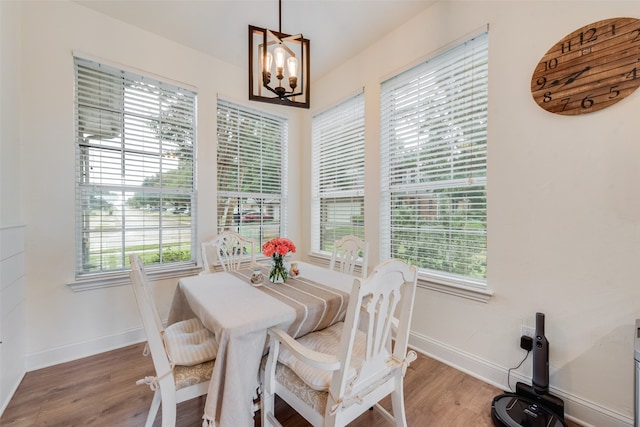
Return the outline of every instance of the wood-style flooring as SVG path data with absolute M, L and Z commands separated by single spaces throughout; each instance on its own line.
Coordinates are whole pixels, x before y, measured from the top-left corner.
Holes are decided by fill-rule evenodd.
M 153 373 L 151 358 L 142 355 L 144 344 L 138 344 L 82 359 L 27 373 L 0 419 L 0 425 L 4 427 L 50 426 L 71 427 L 101 426 L 138 427 L 144 424 L 153 394 L 148 386 L 136 386 L 135 381 Z M 492 398 L 503 391 L 496 388 L 433 359 L 419 354 L 419 358 L 410 365 L 405 378 L 405 403 L 408 425 L 412 427 L 471 427 L 493 426 L 490 413 Z M 201 426 L 205 396 L 180 404 L 177 409 L 177 427 Z M 281 401 L 276 405 L 276 415 L 285 427 L 305 427 L 310 425 Z M 349 425 L 355 427 L 389 426 L 376 411 L 368 411 Z M 154 426 L 161 426 L 161 414 L 155 420 Z M 260 427 L 259 413 L 257 413 L 255 426 Z M 568 421 L 569 427 L 579 426 Z

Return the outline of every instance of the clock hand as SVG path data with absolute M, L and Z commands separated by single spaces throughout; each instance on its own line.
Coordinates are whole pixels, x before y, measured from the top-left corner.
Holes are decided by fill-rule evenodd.
M 590 66 L 586 66 L 584 69 L 577 73 L 573 76 L 566 80 L 565 85 L 568 84 L 569 84 L 576 80 L 580 75 L 589 70 L 590 70 L 591 67 Z
M 591 68 L 590 66 L 586 66 L 583 70 L 576 72 L 570 74 L 559 79 L 557 79 L 551 82 L 550 86 L 554 86 L 561 83 L 561 81 L 566 80 L 564 84 L 564 85 L 569 84 L 576 80 L 580 75 L 587 71 Z

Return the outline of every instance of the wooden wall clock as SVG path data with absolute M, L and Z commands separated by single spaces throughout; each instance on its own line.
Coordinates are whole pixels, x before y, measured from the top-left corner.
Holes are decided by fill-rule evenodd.
M 541 59 L 535 69 L 531 79 L 531 93 L 536 103 L 542 108 L 552 113 L 564 115 L 575 115 L 589 113 L 603 109 L 616 103 L 632 93 L 640 84 L 640 19 L 623 17 L 598 21 L 576 30 L 558 41 Z

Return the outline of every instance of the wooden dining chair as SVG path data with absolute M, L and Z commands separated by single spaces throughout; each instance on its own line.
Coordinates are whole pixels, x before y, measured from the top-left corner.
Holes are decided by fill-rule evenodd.
M 162 427 L 174 427 L 176 422 L 176 404 L 208 393 L 209 384 L 218 347 L 214 336 L 197 318 L 181 321 L 164 328 L 151 294 L 148 279 L 141 260 L 137 254 L 130 254 L 131 273 L 130 279 L 147 339 L 147 348 L 151 355 L 156 375 L 139 380 L 136 384 L 147 384 L 155 392 L 144 427 L 151 427 L 162 404 Z
M 368 256 L 369 244 L 356 236 L 348 235 L 340 239 L 335 241 L 331 259 L 329 269 L 336 270 L 352 275 L 354 274 L 356 264 L 360 255 L 362 260 L 361 267 L 361 277 L 366 279 L 368 272 Z
M 207 274 L 215 271 L 216 266 L 220 266 L 223 271 L 232 271 L 240 269 L 242 265 L 248 261 L 250 267 L 256 264 L 256 251 L 258 244 L 254 239 L 248 238 L 234 231 L 223 231 L 213 240 L 201 243 L 201 255 L 204 268 L 202 274 Z M 210 257 L 214 254 L 215 258 Z
M 281 426 L 274 414 L 274 401 L 276 394 L 314 426 L 344 426 L 372 407 L 378 409 L 386 419 L 398 427 L 407 427 L 404 405 L 403 378 L 407 367 L 416 357 L 415 351 L 407 351 L 410 324 L 417 280 L 417 268 L 398 260 L 389 260 L 380 264 L 367 279 L 356 278 L 350 297 L 345 320 L 322 330 L 294 339 L 282 330 L 275 327 L 269 329 L 270 349 L 263 371 L 262 398 L 261 404 L 262 426 Z M 399 322 L 394 344 L 391 335 L 393 313 L 398 310 Z M 392 412 L 387 411 L 377 402 L 391 394 Z M 361 311 L 368 315 L 361 316 Z

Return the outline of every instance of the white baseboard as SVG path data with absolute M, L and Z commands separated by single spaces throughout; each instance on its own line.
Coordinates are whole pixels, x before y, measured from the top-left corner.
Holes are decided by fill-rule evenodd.
M 480 358 L 472 354 L 461 351 L 446 344 L 412 332 L 409 343 L 413 349 L 470 375 L 503 390 L 508 390 L 507 379 L 507 369 Z M 622 414 L 556 388 L 550 386 L 550 393 L 564 400 L 565 417 L 586 427 L 629 427 L 634 425 L 632 417 Z M 517 381 L 531 384 L 531 378 L 523 376 L 516 372 L 512 372 L 510 381 L 513 387 Z
M 120 333 L 95 339 L 63 346 L 36 353 L 26 354 L 26 370 L 31 371 L 67 362 L 91 356 L 141 342 L 146 341 L 146 336 L 142 328 L 137 328 Z

